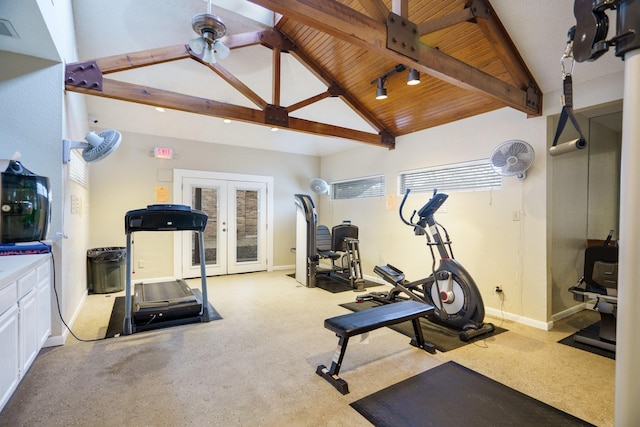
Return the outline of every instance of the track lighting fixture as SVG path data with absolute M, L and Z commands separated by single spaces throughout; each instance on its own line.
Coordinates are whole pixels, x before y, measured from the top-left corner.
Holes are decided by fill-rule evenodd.
M 408 73 L 407 80 L 407 85 L 416 85 L 420 83 L 420 74 L 416 69 L 412 68 L 410 68 Z
M 377 79 L 378 85 L 376 91 L 376 99 L 380 100 L 388 98 L 387 97 L 387 90 L 388 89 L 384 88 L 384 83 L 386 82 L 386 78 L 381 77 Z
M 381 100 L 387 98 L 387 90 L 384 86 L 387 81 L 387 78 L 394 74 L 407 70 L 406 66 L 402 64 L 398 64 L 390 71 L 378 77 L 371 82 L 372 85 L 377 83 L 376 94 L 376 99 Z M 415 85 L 420 83 L 420 74 L 415 68 L 410 68 L 408 73 L 407 84 L 410 85 Z

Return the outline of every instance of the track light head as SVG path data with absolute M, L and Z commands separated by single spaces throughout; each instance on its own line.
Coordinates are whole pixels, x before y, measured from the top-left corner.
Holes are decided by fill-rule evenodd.
M 407 81 L 407 85 L 416 85 L 420 83 L 420 72 L 413 68 L 410 68 L 408 74 Z
M 376 91 L 376 99 L 380 100 L 388 98 L 387 97 L 387 89 L 383 87 L 386 80 L 385 78 L 378 78 L 378 85 Z

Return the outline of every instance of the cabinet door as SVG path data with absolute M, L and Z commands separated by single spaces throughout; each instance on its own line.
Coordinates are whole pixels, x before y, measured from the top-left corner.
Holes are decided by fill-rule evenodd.
M 30 292 L 18 301 L 19 315 L 20 359 L 20 377 L 24 376 L 26 372 L 33 362 L 38 354 L 39 348 L 38 325 L 37 321 L 38 317 L 37 309 L 38 309 L 36 296 L 38 292 L 33 288 Z
M 16 303 L 0 316 L 0 360 L 2 361 L 0 372 L 0 412 L 17 386 L 19 379 L 19 340 L 18 317 L 18 308 Z
M 37 297 L 38 327 L 37 335 L 39 340 L 38 347 L 39 349 L 43 346 L 50 335 L 51 329 L 51 274 L 50 261 L 48 260 L 37 268 L 38 283 L 37 287 L 38 293 Z

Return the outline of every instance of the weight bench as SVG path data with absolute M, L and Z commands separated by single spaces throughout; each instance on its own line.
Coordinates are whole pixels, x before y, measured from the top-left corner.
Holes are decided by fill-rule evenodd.
M 349 338 L 358 335 L 380 328 L 411 320 L 415 336 L 411 340 L 410 344 L 435 355 L 435 347 L 430 343 L 425 343 L 419 319 L 435 310 L 433 306 L 415 301 L 404 301 L 375 307 L 361 311 L 333 317 L 325 320 L 324 327 L 336 333 L 339 338 L 339 342 L 334 355 L 330 370 L 323 365 L 317 366 L 316 373 L 324 378 L 333 386 L 344 395 L 349 393 L 347 382 L 339 377 L 339 373 L 346 350 Z

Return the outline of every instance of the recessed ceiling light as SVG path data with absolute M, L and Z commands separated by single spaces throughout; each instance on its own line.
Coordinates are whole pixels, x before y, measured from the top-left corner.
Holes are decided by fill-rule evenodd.
M 227 124 L 232 122 L 233 121 L 229 119 L 225 119 L 223 120 L 225 124 L 226 122 Z
M 156 107 L 155 110 L 159 112 L 165 112 L 166 110 L 164 108 L 160 107 Z
M 276 127 L 272 127 L 271 130 L 272 132 L 276 132 L 280 129 Z

